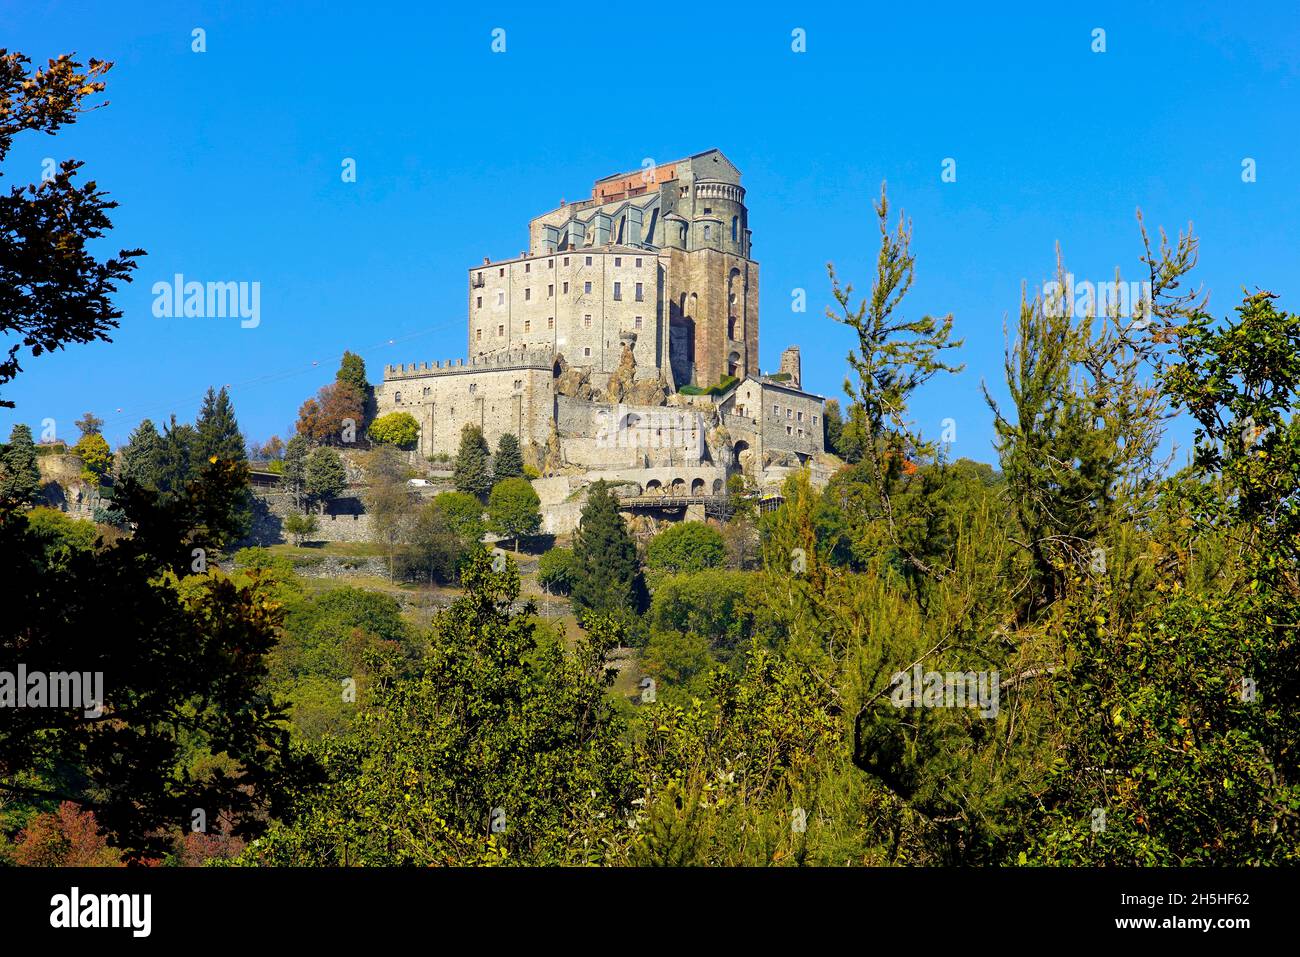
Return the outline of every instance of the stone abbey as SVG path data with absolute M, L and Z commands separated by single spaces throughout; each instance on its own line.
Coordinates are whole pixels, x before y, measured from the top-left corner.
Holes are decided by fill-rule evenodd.
M 527 460 L 545 477 L 609 478 L 636 495 L 720 495 L 730 475 L 741 471 L 758 487 L 779 483 L 792 468 L 823 466 L 823 398 L 802 390 L 798 347 L 786 348 L 776 374 L 759 372 L 759 273 L 739 170 L 717 149 L 672 162 L 598 179 L 588 200 L 564 204 L 531 220 L 528 250 L 515 258 L 484 262 L 468 269 L 468 359 L 388 366 L 376 391 L 379 412 L 408 411 L 420 424 L 419 453 L 455 455 L 464 424 L 478 424 L 493 447 L 505 431 L 517 435 Z

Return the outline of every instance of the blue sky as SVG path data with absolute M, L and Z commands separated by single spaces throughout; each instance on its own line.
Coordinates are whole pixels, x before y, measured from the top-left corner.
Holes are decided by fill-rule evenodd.
M 802 345 L 805 388 L 839 396 L 853 334 L 823 317 L 830 299 L 825 262 L 867 288 L 878 242 L 870 205 L 882 182 L 914 222 L 917 277 L 905 313 L 954 313 L 966 371 L 931 382 L 913 404 L 917 425 L 934 438 L 944 417 L 957 421 L 955 454 L 993 462 L 991 415 L 979 391 L 982 379 L 1002 394 L 1003 322 L 1016 311 L 1021 283 L 1049 278 L 1057 241 L 1079 279 L 1141 278 L 1135 210 L 1175 231 L 1192 220 L 1203 241 L 1199 278 L 1217 314 L 1228 314 L 1244 286 L 1272 288 L 1292 312 L 1300 307 L 1300 19 L 1293 4 L 1143 4 L 891 5 L 882 11 L 862 4 L 558 5 L 311 4 L 73 3 L 4 0 L 0 7 L 0 44 L 40 60 L 67 51 L 114 61 L 105 107 L 52 138 L 22 134 L 4 165 L 4 187 L 39 179 L 42 159 L 74 157 L 119 202 L 111 248 L 143 247 L 150 253 L 117 299 L 125 314 L 114 340 L 33 359 L 4 393 L 18 408 L 0 411 L 0 430 L 53 417 L 63 438 L 76 439 L 72 421 L 87 408 L 106 418 L 107 438 L 117 446 L 142 417 L 192 419 L 207 385 L 230 384 L 241 427 L 252 440 L 289 432 L 301 401 L 332 378 L 344 348 L 362 353 L 374 382 L 386 363 L 455 358 L 465 353 L 466 268 L 525 249 L 529 217 L 589 193 L 594 178 L 718 146 L 742 169 L 760 274 L 761 366 L 774 369 L 786 344 Z M 236 319 L 155 319 L 150 286 L 179 272 L 192 279 L 261 282 L 261 325 L 244 330 Z M 792 289 L 807 289 L 808 312 L 791 312 Z M 341 182 L 343 158 L 357 160 L 357 183 Z M 207 53 L 191 52 L 193 29 L 206 30 Z M 506 53 L 491 52 L 492 29 L 505 29 Z M 1242 183 L 1243 158 L 1256 160 L 1257 182 Z M 957 182 L 940 181 L 944 159 L 956 159 Z M 1093 29 L 1106 30 L 1106 53 L 1091 52 Z M 807 52 L 791 51 L 793 29 L 806 30 Z

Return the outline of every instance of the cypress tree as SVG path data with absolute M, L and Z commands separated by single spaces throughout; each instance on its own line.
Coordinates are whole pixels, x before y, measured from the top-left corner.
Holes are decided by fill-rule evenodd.
M 489 467 L 489 447 L 480 427 L 468 423 L 462 430 L 460 445 L 453 472 L 454 487 L 459 491 L 472 495 L 484 502 L 494 482 Z
M 643 610 L 646 596 L 638 562 L 635 544 L 618 510 L 616 501 L 605 482 L 600 480 L 591 486 L 573 542 L 576 571 L 571 597 L 576 608 L 583 611 L 627 612 Z
M 166 492 L 177 492 L 182 491 L 192 474 L 193 453 L 196 437 L 195 429 L 187 424 L 178 423 L 173 412 L 168 425 L 164 427 L 160 451 L 157 489 Z
M 499 441 L 494 463 L 494 474 L 496 483 L 508 478 L 523 477 L 523 458 L 517 437 L 513 433 L 502 433 Z
M 0 498 L 25 504 L 35 501 L 40 493 L 42 485 L 31 429 L 26 424 L 14 424 L 8 443 L 0 454 Z
M 158 488 L 161 473 L 162 439 L 151 420 L 146 418 L 131 433 L 127 445 L 122 452 L 120 475 L 122 479 L 131 479 L 145 487 Z

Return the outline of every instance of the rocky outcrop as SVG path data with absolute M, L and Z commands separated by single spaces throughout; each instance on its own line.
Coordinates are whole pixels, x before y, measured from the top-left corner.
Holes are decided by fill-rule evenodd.
M 570 367 L 562 354 L 557 354 L 553 373 L 555 378 L 554 389 L 557 394 L 580 399 L 589 400 L 593 398 L 594 390 L 591 384 L 588 370 Z

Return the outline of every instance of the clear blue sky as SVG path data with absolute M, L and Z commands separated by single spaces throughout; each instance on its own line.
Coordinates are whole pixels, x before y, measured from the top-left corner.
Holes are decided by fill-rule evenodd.
M 463 356 L 467 267 L 526 248 L 528 218 L 588 192 L 593 178 L 718 146 L 742 169 L 761 274 L 761 365 L 774 369 L 786 344 L 802 345 L 805 388 L 839 396 L 851 333 L 826 319 L 828 260 L 865 288 L 878 244 L 869 204 L 886 178 L 893 202 L 913 219 L 918 270 L 908 312 L 954 313 L 967 371 L 929 384 L 913 406 L 918 426 L 934 437 L 947 416 L 959 429 L 954 454 L 993 461 L 991 417 L 980 395 L 981 378 L 1002 392 L 1003 321 L 1016 310 L 1022 279 L 1034 286 L 1050 276 L 1057 241 L 1080 279 L 1141 278 L 1135 208 L 1175 231 L 1192 219 L 1203 240 L 1199 274 L 1217 314 L 1229 313 L 1243 285 L 1272 288 L 1292 312 L 1300 307 L 1300 17 L 1293 3 L 893 4 L 617 4 L 361 4 L 73 3 L 7 0 L 0 4 L 0 44 L 40 59 L 67 51 L 117 62 L 108 79 L 111 104 L 53 138 L 21 135 L 4 166 L 4 186 L 39 178 L 41 159 L 74 157 L 119 203 L 111 246 L 150 252 L 118 300 L 126 315 L 113 341 L 31 359 L 4 394 L 19 407 L 0 412 L 0 430 L 53 417 L 63 437 L 76 438 L 71 422 L 88 408 L 103 416 L 115 447 L 142 417 L 191 419 L 208 384 L 230 384 L 241 427 L 252 440 L 289 432 L 301 400 L 332 378 L 344 348 L 362 353 L 374 382 L 385 364 Z M 234 319 L 154 319 L 150 286 L 179 272 L 196 279 L 261 282 L 261 326 L 242 330 Z M 791 313 L 791 289 L 808 290 L 808 313 Z M 356 158 L 358 182 L 341 182 L 342 158 Z M 1258 182 L 1241 182 L 1242 158 L 1256 159 Z M 207 53 L 190 52 L 193 28 L 206 29 Z M 807 53 L 791 52 L 792 29 L 807 30 Z M 491 52 L 491 30 L 506 29 L 506 53 Z M 1106 53 L 1092 53 L 1092 29 L 1106 29 Z M 941 183 L 941 163 L 957 160 L 957 182 Z

